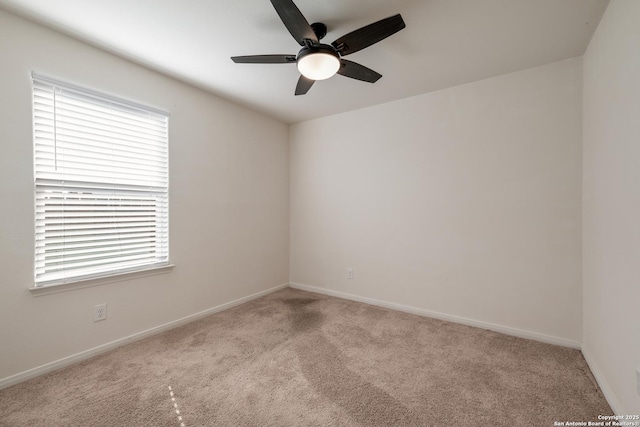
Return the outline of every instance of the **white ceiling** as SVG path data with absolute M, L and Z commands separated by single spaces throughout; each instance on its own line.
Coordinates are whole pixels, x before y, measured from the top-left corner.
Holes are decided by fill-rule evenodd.
M 352 30 L 400 12 L 407 25 L 405 29 L 375 45 L 347 57 L 381 73 L 384 77 L 375 84 L 364 83 L 337 75 L 328 80 L 317 82 L 306 96 L 293 96 L 298 74 L 295 64 L 234 64 L 230 56 L 260 54 L 296 54 L 300 47 L 281 22 L 269 0 L 0 0 L 0 6 L 162 72 L 290 123 L 365 107 L 582 55 L 607 5 L 607 0 L 293 0 L 309 22 L 323 21 L 329 29 L 324 42 L 328 43 Z

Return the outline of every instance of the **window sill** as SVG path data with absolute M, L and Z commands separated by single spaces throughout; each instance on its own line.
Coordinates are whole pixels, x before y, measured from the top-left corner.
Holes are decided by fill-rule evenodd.
M 38 287 L 34 287 L 28 288 L 32 295 L 36 296 L 40 296 L 64 292 L 118 282 L 136 279 L 138 278 L 152 276 L 169 273 L 175 267 L 174 263 L 141 270 L 118 273 L 102 277 L 85 279 L 80 279 L 77 281 L 50 285 Z

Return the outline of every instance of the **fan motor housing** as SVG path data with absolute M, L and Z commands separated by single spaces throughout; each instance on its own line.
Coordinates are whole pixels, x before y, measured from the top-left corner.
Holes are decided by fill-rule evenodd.
M 340 56 L 336 50 L 333 46 L 322 44 L 312 46 L 306 46 L 301 49 L 298 53 L 296 57 L 296 61 L 300 61 L 303 58 L 308 55 L 315 54 L 328 54 L 337 58 L 340 59 Z

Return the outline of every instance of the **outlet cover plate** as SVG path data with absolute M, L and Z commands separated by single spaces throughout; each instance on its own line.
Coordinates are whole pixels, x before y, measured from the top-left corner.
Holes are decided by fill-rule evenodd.
M 94 322 L 100 321 L 102 320 L 106 320 L 107 316 L 107 304 L 99 304 L 94 307 Z

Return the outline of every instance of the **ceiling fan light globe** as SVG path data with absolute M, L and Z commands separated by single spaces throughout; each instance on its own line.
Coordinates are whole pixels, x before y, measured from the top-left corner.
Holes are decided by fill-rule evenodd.
M 329 53 L 319 52 L 315 52 L 299 57 L 297 63 L 297 67 L 301 74 L 307 78 L 314 80 L 325 80 L 335 75 L 340 68 L 340 61 L 337 56 Z

